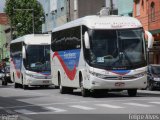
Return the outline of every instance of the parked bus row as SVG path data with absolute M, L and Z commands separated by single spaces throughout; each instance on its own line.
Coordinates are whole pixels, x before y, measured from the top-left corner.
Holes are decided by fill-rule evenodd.
M 82 96 L 86 96 L 90 95 L 90 92 L 102 92 L 105 90 L 127 90 L 129 96 L 136 96 L 137 92 L 137 89 L 142 89 L 146 88 L 147 84 L 147 74 L 146 70 L 147 62 L 147 50 L 146 45 L 145 34 L 147 35 L 148 43 L 148 48 L 151 48 L 153 40 L 152 36 L 149 32 L 145 32 L 140 22 L 136 19 L 131 17 L 113 16 L 96 16 L 88 16 L 72 21 L 61 26 L 53 29 L 51 35 L 27 35 L 12 41 L 11 44 L 11 79 L 15 84 L 15 88 L 20 86 L 21 84 L 25 90 L 28 86 L 37 85 L 43 85 L 47 86 L 53 84 L 60 89 L 60 93 L 64 94 L 65 93 L 73 92 L 74 89 L 81 89 Z

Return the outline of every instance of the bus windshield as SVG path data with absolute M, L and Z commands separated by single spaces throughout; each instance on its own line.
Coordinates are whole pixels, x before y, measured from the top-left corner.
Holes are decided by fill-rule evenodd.
M 145 43 L 143 38 L 144 34 L 143 33 L 143 29 L 139 28 L 140 29 L 133 29 L 113 30 L 92 30 L 91 35 L 91 41 L 90 60 L 90 64 L 96 66 L 101 67 L 99 66 L 104 67 L 108 69 L 131 69 L 136 67 L 145 66 L 146 63 L 144 51 L 145 51 L 144 45 Z
M 50 46 L 48 45 L 27 45 L 26 48 L 26 60 L 25 64 L 27 65 L 25 65 L 27 70 L 33 71 L 37 72 L 50 71 L 51 67 L 50 69 Z

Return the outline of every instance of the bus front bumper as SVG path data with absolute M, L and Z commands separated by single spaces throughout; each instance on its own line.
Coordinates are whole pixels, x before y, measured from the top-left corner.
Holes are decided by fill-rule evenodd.
M 48 85 L 52 85 L 52 80 L 50 79 L 37 79 L 39 80 L 35 79 L 28 79 L 27 82 L 29 86 L 35 86 Z
M 88 89 L 119 89 L 123 90 L 128 89 L 145 89 L 147 86 L 147 77 L 146 75 L 144 76 L 139 78 L 127 80 L 112 80 L 102 79 L 94 76 L 90 76 L 90 84 Z

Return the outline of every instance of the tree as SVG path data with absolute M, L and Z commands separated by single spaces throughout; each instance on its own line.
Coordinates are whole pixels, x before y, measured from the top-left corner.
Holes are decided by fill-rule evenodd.
M 30 34 L 33 33 L 33 27 L 34 29 L 34 33 L 40 33 L 42 25 L 42 21 L 39 19 L 44 16 L 44 12 L 41 4 L 36 0 L 6 0 L 5 9 L 6 14 L 8 15 L 12 26 L 14 31 L 13 34 L 13 38 L 15 38 L 19 36 L 22 36 L 26 34 Z M 32 23 L 33 19 L 34 20 L 34 24 L 33 25 L 33 21 Z

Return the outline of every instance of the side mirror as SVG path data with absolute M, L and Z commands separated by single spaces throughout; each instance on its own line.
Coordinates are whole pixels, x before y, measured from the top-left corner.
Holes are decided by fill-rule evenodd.
M 26 59 L 26 50 L 24 45 L 22 48 L 22 55 L 23 59 Z
M 153 46 L 154 39 L 152 35 L 149 31 L 145 31 L 145 33 L 147 36 L 148 44 L 148 48 L 152 48 Z
M 88 32 L 85 32 L 84 37 L 85 47 L 86 49 L 90 49 L 90 45 L 89 36 Z

